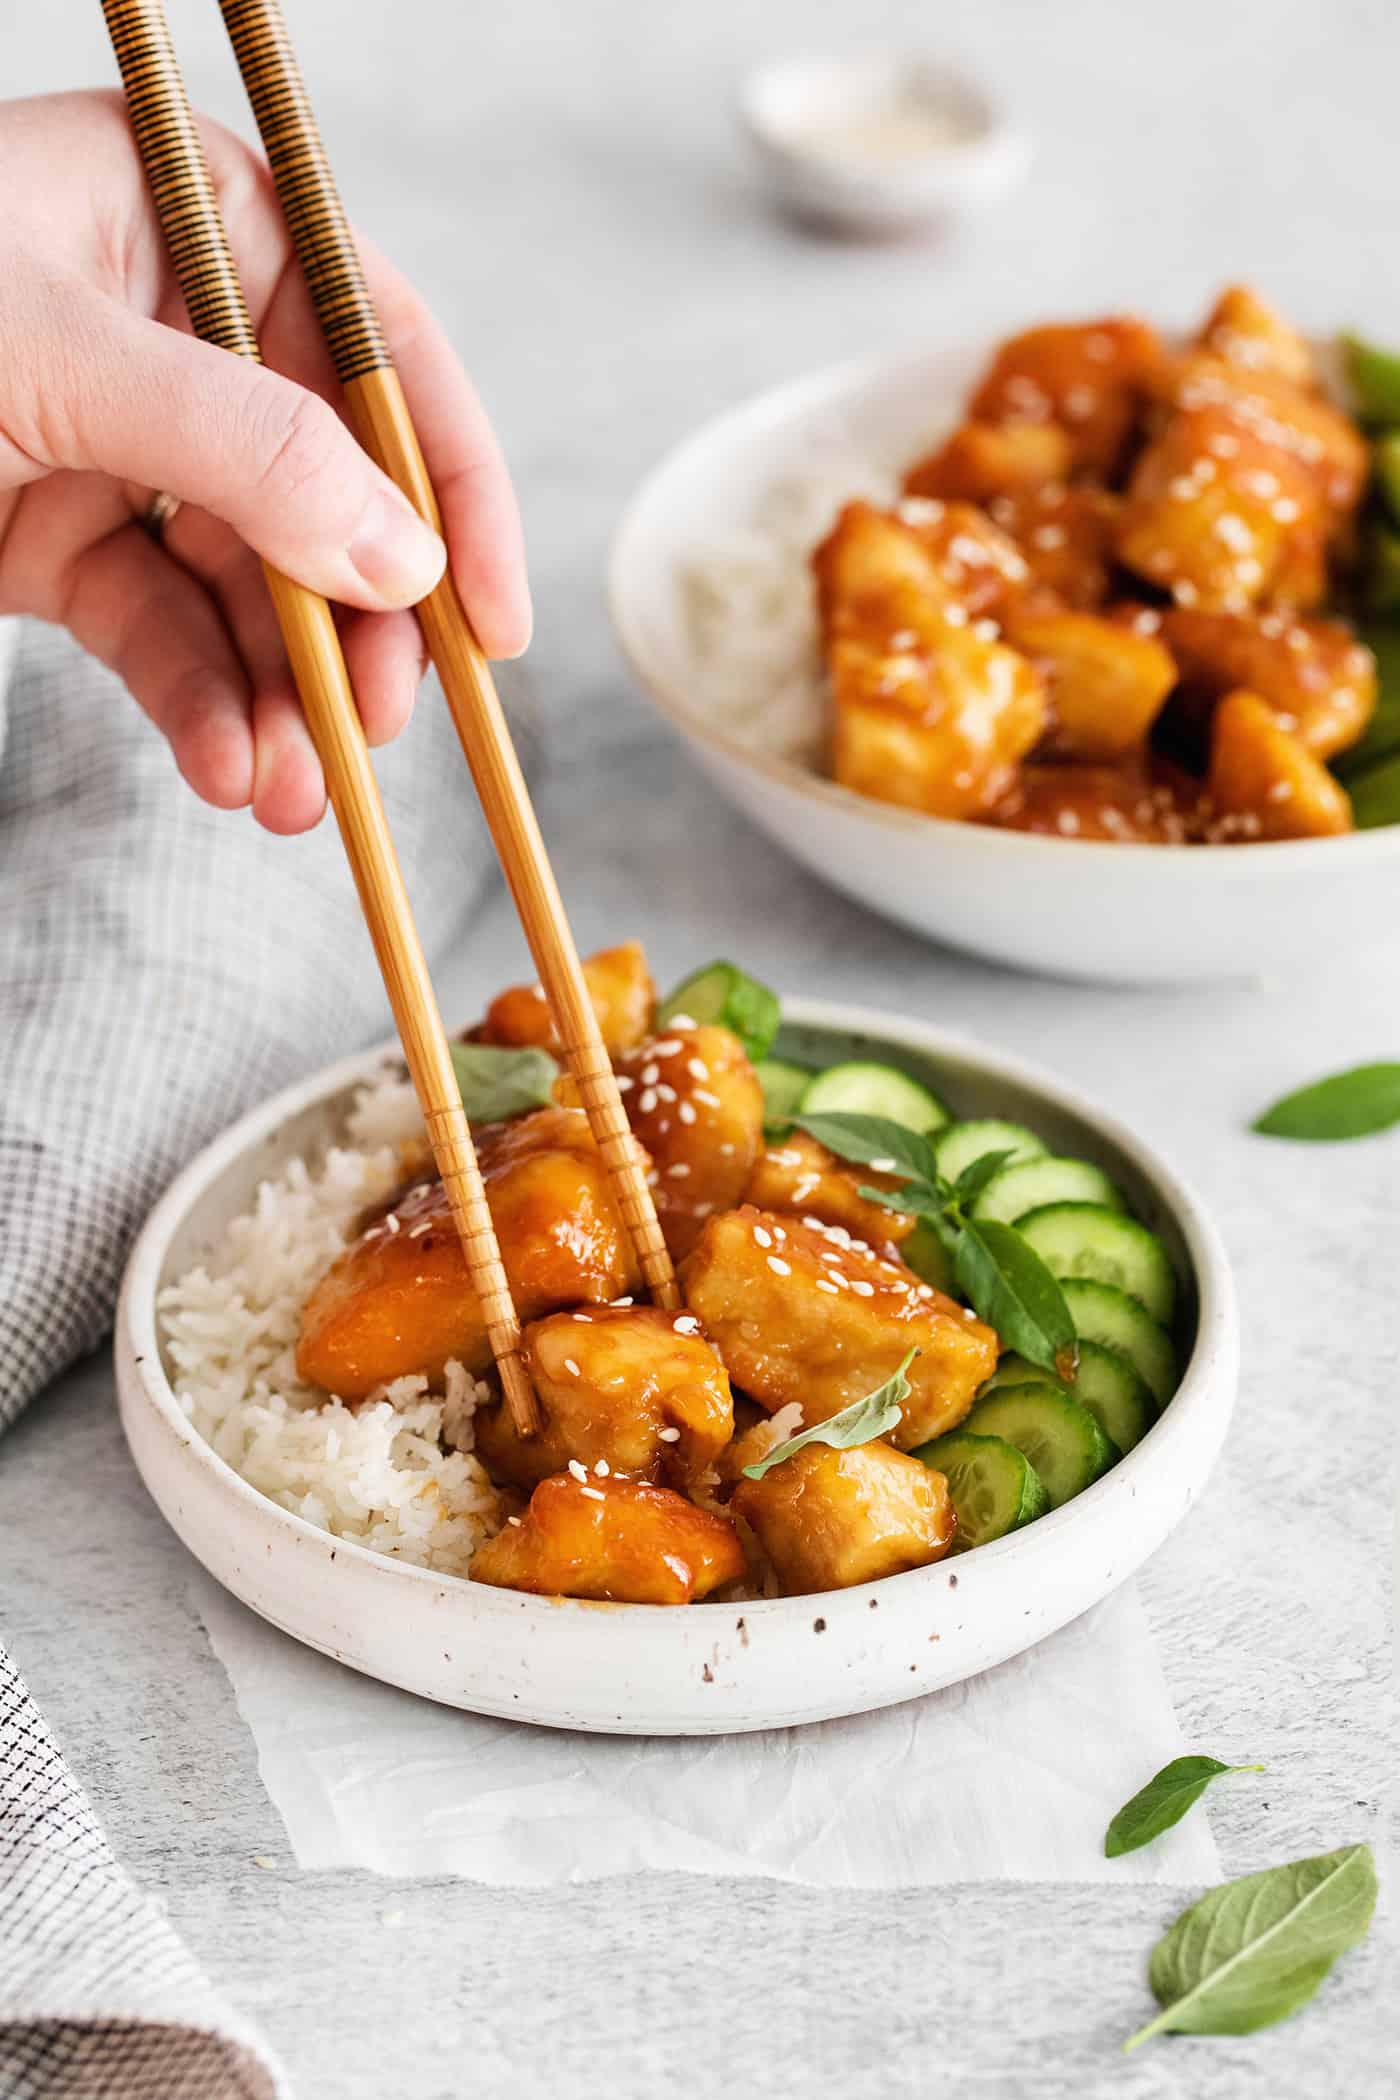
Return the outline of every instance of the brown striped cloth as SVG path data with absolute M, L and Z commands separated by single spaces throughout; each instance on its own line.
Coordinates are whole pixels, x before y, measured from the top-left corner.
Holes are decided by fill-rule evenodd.
M 179 781 L 167 749 L 114 680 L 55 630 L 0 622 L 0 652 L 12 661 L 0 708 L 0 1430 L 108 1328 L 125 1255 L 144 1216 L 177 1169 L 234 1116 L 300 1074 L 389 1032 L 385 1000 L 332 823 L 299 840 L 270 839 L 247 816 L 209 811 Z M 136 1889 L 112 1853 L 15 1671 L 0 1649 L 0 2097 L 22 2100 L 281 2100 L 287 2089 L 277 2065 L 203 1976 L 157 1908 Z M 439 697 L 428 693 L 407 736 L 376 763 L 429 958 L 462 933 L 498 876 L 461 756 Z

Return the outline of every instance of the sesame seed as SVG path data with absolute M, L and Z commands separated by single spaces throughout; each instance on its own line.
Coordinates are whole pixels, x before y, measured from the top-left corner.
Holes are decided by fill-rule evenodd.
M 677 1317 L 673 1323 L 674 1331 L 685 1335 L 696 1336 L 701 1332 L 698 1319 L 692 1314 L 684 1313 Z
M 1218 458 L 1225 459 L 1235 457 L 1239 451 L 1239 442 L 1237 438 L 1227 433 L 1218 433 L 1207 440 L 1207 449 Z
M 638 1108 L 642 1114 L 651 1114 L 658 1105 L 658 1096 L 655 1088 L 647 1088 L 639 1098 Z
M 1299 504 L 1291 498 L 1281 498 L 1272 505 L 1271 515 L 1275 521 L 1284 524 L 1296 523 L 1301 513 Z
M 577 1377 L 581 1375 L 578 1363 L 573 1358 L 568 1358 L 564 1360 L 564 1368 L 572 1376 Z
M 644 1086 L 654 1086 L 659 1078 L 659 1066 L 653 1060 L 643 1067 L 640 1076 Z
M 851 1280 L 850 1287 L 856 1294 L 865 1297 L 873 1297 L 875 1290 L 875 1286 L 867 1280 L 858 1278 Z
M 412 1238 L 421 1237 L 432 1231 L 434 1221 L 430 1219 L 424 1219 L 414 1225 L 410 1230 L 408 1236 Z
M 400 1232 L 400 1221 L 395 1213 L 391 1212 L 384 1218 L 384 1224 L 389 1234 L 394 1236 Z
M 816 1283 L 815 1288 L 820 1291 L 833 1295 L 840 1295 L 836 1285 L 824 1278 L 819 1278 Z
M 675 1088 L 665 1083 L 659 1083 L 656 1088 L 656 1092 L 660 1101 L 670 1104 L 674 1104 L 678 1097 Z
M 702 1081 L 710 1076 L 709 1066 L 702 1060 L 698 1058 L 687 1059 L 687 1072 L 696 1079 Z
M 1061 548 L 1065 545 L 1066 537 L 1063 527 L 1053 524 L 1046 524 L 1036 528 L 1031 535 L 1032 546 L 1044 551 L 1053 551 Z
M 523 1521 L 518 1515 L 510 1515 L 507 1520 L 509 1525 L 516 1528 L 521 1528 Z
M 1268 800 L 1274 803 L 1282 803 L 1292 799 L 1295 791 L 1292 783 L 1285 779 L 1279 779 L 1270 785 L 1267 792 Z
M 588 1477 L 585 1467 L 576 1459 L 571 1458 L 568 1462 L 568 1471 L 578 1482 L 586 1482 Z
M 679 1441 L 681 1433 L 679 1429 L 674 1427 L 669 1427 L 658 1431 L 658 1440 L 667 1443 L 673 1443 Z
M 596 1477 L 608 1477 L 610 1473 L 609 1463 L 605 1458 L 601 1458 L 596 1461 L 593 1471 Z
M 678 1040 L 668 1038 L 654 1042 L 651 1047 L 653 1056 L 657 1058 L 667 1058 L 678 1053 L 684 1047 Z M 677 1025 L 694 1027 L 694 1023 L 676 1016 Z
M 971 631 L 976 638 L 985 642 L 995 642 L 1001 634 L 999 624 L 992 618 L 983 618 L 974 622 Z
M 1080 821 L 1076 812 L 1067 808 L 1059 810 L 1056 816 L 1056 829 L 1062 836 L 1075 836 L 1080 831 Z
M 683 1101 L 679 1104 L 677 1112 L 679 1119 L 684 1125 L 694 1125 L 697 1121 L 697 1111 L 690 1101 Z
M 709 1091 L 697 1087 L 694 1092 L 693 1100 L 707 1106 L 718 1108 L 722 1106 L 721 1098 Z
M 915 526 L 935 524 L 943 516 L 944 504 L 935 499 L 913 497 L 904 499 L 896 506 L 898 516 L 904 522 Z
M 892 1158 L 881 1157 L 869 1161 L 870 1168 L 875 1172 L 892 1173 L 897 1171 L 898 1162 Z
M 910 649 L 917 645 L 918 637 L 915 629 L 903 628 L 890 635 L 888 645 L 891 649 L 899 651 Z
M 624 1075 L 616 1075 L 616 1084 L 620 1092 L 631 1090 L 635 1085 L 635 1081 L 632 1077 Z
M 582 1496 L 602 1502 L 606 1502 L 606 1496 L 600 1489 L 585 1485 L 581 1490 Z
M 691 1171 L 688 1163 L 684 1161 L 676 1161 L 665 1170 L 670 1178 L 687 1178 Z
M 954 601 L 943 608 L 943 618 L 946 625 L 956 628 L 967 626 L 968 616 L 965 608 Z
M 1093 388 L 1081 385 L 1070 388 L 1063 397 L 1063 412 L 1071 421 L 1084 421 L 1091 417 L 1099 397 Z
M 767 1265 L 772 1272 L 780 1276 L 787 1276 L 792 1273 L 790 1263 L 775 1255 L 770 1255 L 767 1259 Z
M 615 1307 L 631 1307 L 634 1303 L 634 1298 L 630 1295 L 613 1298 L 609 1303 Z
M 753 1229 L 753 1237 L 758 1244 L 765 1248 L 770 1248 L 773 1243 L 771 1235 L 767 1229 L 761 1225 L 755 1225 Z
M 799 1203 L 808 1200 L 813 1192 L 820 1186 L 821 1176 L 819 1172 L 814 1172 L 800 1178 L 792 1190 L 792 1200 Z

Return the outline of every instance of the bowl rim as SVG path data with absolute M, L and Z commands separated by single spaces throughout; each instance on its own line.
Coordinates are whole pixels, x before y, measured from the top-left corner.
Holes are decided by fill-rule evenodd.
M 674 481 L 681 481 L 717 442 L 729 442 L 832 406 L 848 395 L 909 380 L 932 361 L 985 354 L 986 344 L 945 339 L 895 353 L 878 352 L 856 357 L 778 383 L 717 412 L 668 448 L 635 485 L 615 525 L 608 549 L 604 597 L 616 642 L 642 695 L 693 743 L 710 748 L 725 761 L 815 805 L 908 837 L 957 838 L 969 850 L 1018 857 L 1023 876 L 1028 864 L 1073 848 L 1076 867 L 1103 861 L 1121 868 L 1124 852 L 1164 868 L 1186 864 L 1181 879 L 1208 865 L 1242 879 L 1265 868 L 1277 873 L 1317 872 L 1314 857 L 1320 848 L 1351 865 L 1400 857 L 1400 824 L 1330 838 L 1180 846 L 1132 840 L 1089 840 L 1010 830 L 942 817 L 860 794 L 792 759 L 755 749 L 713 721 L 684 691 L 684 674 L 672 674 L 648 647 L 632 611 L 634 550 L 650 536 L 650 513 Z
M 1238 1348 L 1238 1316 L 1232 1275 L 1222 1240 L 1197 1194 L 1153 1148 L 1113 1114 L 1052 1073 L 974 1038 L 885 1010 L 796 997 L 784 1004 L 784 1017 L 796 1024 L 873 1037 L 892 1046 L 972 1061 L 987 1076 L 1027 1088 L 1085 1123 L 1124 1154 L 1165 1203 L 1187 1249 L 1196 1293 L 1197 1331 L 1179 1386 L 1141 1443 L 1080 1495 L 1025 1529 L 978 1548 L 967 1569 L 1019 1552 L 1031 1568 L 1037 1553 L 1052 1562 L 1070 1532 L 1082 1533 L 1109 1497 L 1135 1496 L 1156 1450 L 1192 1434 L 1192 1422 L 1215 1403 L 1228 1417 L 1203 1464 L 1208 1472 L 1229 1421 Z M 499 1618 L 558 1614 L 639 1614 L 691 1624 L 691 1614 L 669 1606 L 540 1596 L 473 1583 L 469 1578 L 402 1561 L 312 1523 L 274 1501 L 231 1467 L 186 1417 L 163 1367 L 157 1316 L 160 1274 L 171 1239 L 194 1202 L 231 1165 L 275 1137 L 294 1116 L 371 1077 L 402 1056 L 396 1040 L 339 1060 L 281 1090 L 225 1128 L 180 1171 L 152 1210 L 134 1243 L 123 1277 L 115 1323 L 117 1356 L 131 1365 L 145 1403 L 175 1443 L 249 1519 L 383 1576 L 396 1575 L 437 1592 L 471 1600 L 474 1611 Z M 839 1591 L 744 1600 L 745 1617 L 808 1617 L 817 1595 L 832 1609 L 853 1609 L 872 1594 L 948 1577 L 946 1567 L 935 1564 Z M 1231 1384 L 1222 1398 L 1219 1388 L 1222 1371 Z

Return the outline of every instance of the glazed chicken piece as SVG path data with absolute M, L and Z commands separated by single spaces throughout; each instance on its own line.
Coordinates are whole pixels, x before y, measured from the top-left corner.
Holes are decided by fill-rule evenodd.
M 970 420 L 1006 425 L 1052 423 L 1064 431 L 1071 442 L 1071 470 L 1077 474 L 1111 481 L 1120 465 L 1137 419 L 1145 383 L 1161 352 L 1157 336 L 1142 322 L 1132 318 L 1111 318 L 1091 323 L 1046 325 L 1025 332 L 1004 342 L 970 402 Z
M 583 973 L 607 1050 L 614 1057 L 639 1043 L 650 1028 L 656 1004 L 655 987 L 641 945 L 634 941 L 599 951 L 582 962 Z M 540 1046 L 558 1052 L 559 1045 L 545 993 L 537 983 L 509 988 L 492 1001 L 480 1026 L 473 1032 L 475 1041 L 518 1047 Z
M 1180 844 L 1199 836 L 1204 822 L 1201 789 L 1185 774 L 1154 759 L 1145 763 L 1131 760 L 1116 766 L 1084 764 L 1030 764 L 1022 769 L 1014 789 L 990 820 L 1002 828 L 1097 841 Z
M 1068 432 L 1056 423 L 1023 421 L 1000 423 L 967 421 L 939 449 L 917 462 L 905 477 L 906 496 L 939 499 L 960 499 L 975 504 L 987 504 L 1000 497 L 1067 480 L 1073 464 L 1074 446 Z
M 1119 537 L 1120 560 L 1188 605 L 1240 611 L 1255 603 L 1311 608 L 1326 591 L 1326 545 L 1357 504 L 1366 482 L 1369 461 L 1363 438 L 1346 417 L 1329 403 L 1267 372 L 1197 353 L 1161 364 L 1154 380 L 1165 418 L 1164 427 L 1138 460 Z
M 785 1139 L 767 1144 L 743 1193 L 743 1201 L 759 1209 L 815 1219 L 822 1224 L 839 1226 L 881 1250 L 886 1243 L 898 1246 L 916 1228 L 913 1214 L 877 1206 L 859 1194 L 861 1185 L 889 1189 L 898 1186 L 900 1177 L 846 1164 L 806 1132 L 793 1130 Z
M 967 817 L 991 806 L 1007 788 L 1018 763 L 1039 737 L 1047 717 L 1042 682 L 1024 658 L 980 633 L 913 527 L 862 502 L 845 507 L 831 535 L 814 556 L 834 699 L 833 770 L 838 781 L 861 793 L 947 817 Z
M 1214 836 L 1283 840 L 1341 834 L 1353 829 L 1350 801 L 1345 791 L 1299 737 L 1282 727 L 1275 711 L 1261 697 L 1241 689 L 1222 698 L 1213 718 L 1209 791 L 1218 816 Z
M 577 1462 L 590 1473 L 601 1463 L 606 1472 L 654 1479 L 663 1474 L 681 1484 L 711 1464 L 733 1435 L 733 1406 L 727 1374 L 693 1314 L 643 1306 L 601 1306 L 555 1313 L 525 1328 L 525 1355 L 544 1414 L 543 1427 L 533 1436 L 521 1439 L 504 1404 L 475 1417 L 475 1448 L 495 1480 L 529 1487 Z
M 673 1490 L 640 1481 L 609 1476 L 580 1481 L 569 1471 L 542 1480 L 532 1494 L 527 1511 L 478 1548 L 470 1566 L 470 1577 L 485 1584 L 543 1595 L 662 1605 L 686 1605 L 745 1575 L 746 1560 L 735 1529 L 727 1519 L 700 1509 Z
M 898 522 L 910 528 L 922 547 L 932 556 L 948 596 L 963 608 L 969 619 L 997 616 L 1025 590 L 1031 578 L 1031 567 L 1014 541 L 981 509 L 970 503 L 906 497 L 898 504 L 895 515 Z
M 1314 755 L 1324 759 L 1354 743 L 1365 729 L 1376 707 L 1378 684 L 1375 658 L 1342 623 L 1319 619 L 1292 619 L 1280 613 L 1255 616 L 1174 607 L 1163 615 L 1163 633 L 1181 672 L 1182 686 L 1173 710 L 1200 725 L 1207 720 L 1216 702 L 1229 690 L 1244 687 L 1272 706 L 1282 727 L 1293 732 Z
M 908 1449 L 952 1427 L 968 1412 L 978 1388 L 995 1369 L 998 1347 L 994 1331 L 897 1262 L 881 1258 L 839 1227 L 814 1227 L 796 1218 L 746 1207 L 710 1219 L 684 1269 L 684 1292 L 736 1385 L 771 1412 L 798 1400 L 808 1425 L 828 1418 L 890 1378 L 911 1346 L 920 1352 L 907 1372 L 911 1391 L 892 1441 Z
M 724 1027 L 671 1028 L 616 1060 L 631 1127 L 652 1160 L 651 1183 L 661 1229 L 674 1259 L 688 1253 L 707 1217 L 737 1202 L 762 1148 L 763 1100 L 760 1083 L 738 1039 Z
M 932 1563 L 949 1551 L 956 1529 L 956 1518 L 943 1475 L 879 1441 L 845 1450 L 810 1444 L 757 1480 L 741 1479 L 732 1500 L 732 1508 L 753 1528 L 787 1595 L 826 1591 L 873 1581 Z
M 1221 293 L 1198 338 L 1201 349 L 1223 360 L 1252 370 L 1269 372 L 1307 391 L 1318 384 L 1315 362 L 1308 341 L 1246 285 L 1233 285 Z
M 300 1377 L 348 1401 L 364 1399 L 385 1381 L 416 1372 L 437 1380 L 448 1358 L 476 1372 L 492 1362 L 485 1327 L 441 1182 L 422 1185 L 347 1247 L 313 1289 L 303 1310 L 296 1358 Z M 523 1320 L 533 1319 L 561 1305 L 606 1301 L 638 1287 L 635 1258 L 602 1161 L 582 1111 L 553 1108 L 477 1132 L 477 1154 L 515 1304 Z
M 1036 597 L 1049 593 L 1052 599 L 1074 609 L 1093 610 L 1102 606 L 1109 593 L 1123 499 L 1095 485 L 1051 483 L 1041 488 L 993 498 L 988 510 L 992 518 L 1022 554 L 1027 568 L 1029 592 Z
M 1087 612 L 1017 607 L 1008 615 L 1007 638 L 1030 658 L 1046 679 L 1051 711 L 1050 748 L 1056 756 L 1087 762 L 1114 762 L 1142 750 L 1154 720 L 1177 681 L 1176 664 L 1160 638 L 1134 630 L 1131 626 Z

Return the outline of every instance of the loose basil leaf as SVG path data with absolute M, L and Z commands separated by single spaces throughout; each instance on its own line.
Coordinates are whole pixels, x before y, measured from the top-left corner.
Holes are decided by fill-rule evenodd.
M 756 1480 L 806 1446 L 818 1443 L 837 1449 L 846 1449 L 873 1441 L 893 1429 L 901 1418 L 902 1404 L 911 1391 L 906 1372 L 919 1351 L 912 1347 L 889 1379 L 870 1394 L 848 1405 L 836 1414 L 772 1448 L 761 1461 L 743 1467 L 745 1477 Z
M 797 1125 L 843 1159 L 874 1167 L 877 1171 L 906 1172 L 931 1187 L 939 1186 L 939 1178 L 932 1147 L 925 1137 L 890 1119 L 865 1115 L 831 1113 L 796 1116 Z
M 1353 1068 L 1308 1085 L 1282 1098 L 1255 1121 L 1252 1127 L 1258 1133 L 1297 1140 L 1323 1142 L 1343 1140 L 1377 1133 L 1400 1121 L 1400 1062 L 1378 1062 Z
M 953 1198 L 960 1205 L 970 1204 L 996 1174 L 1018 1157 L 1014 1151 L 1005 1150 L 986 1154 L 970 1163 L 958 1177 L 953 1187 Z
M 1368 1845 L 1351 1845 L 1325 1855 L 1291 1862 L 1220 1885 L 1184 1911 L 1154 1948 L 1149 1971 L 1150 1986 L 1163 2010 L 1123 2044 L 1125 2052 L 1160 2032 L 1245 2035 L 1287 2017 L 1310 1999 L 1340 1954 L 1365 1937 L 1378 1895 L 1374 1861 Z
M 1348 378 L 1355 398 L 1358 415 L 1364 422 L 1385 427 L 1400 424 L 1400 355 L 1367 342 L 1353 333 L 1344 332 L 1340 338 Z
M 1379 763 L 1347 777 L 1345 784 L 1351 799 L 1354 824 L 1358 830 L 1380 829 L 1400 822 L 1400 750 Z
M 1226 1773 L 1261 1772 L 1266 1768 L 1258 1764 L 1232 1766 L 1206 1756 L 1185 1756 L 1170 1761 L 1116 1813 L 1107 1828 L 1104 1845 L 1105 1857 L 1115 1858 L 1146 1845 L 1181 1820 L 1216 1778 Z
M 1046 1265 L 1015 1229 L 996 1220 L 962 1224 L 957 1241 L 955 1268 L 958 1283 L 979 1317 L 995 1330 L 1004 1348 L 1014 1350 L 1069 1385 L 1078 1371 L 1078 1348 L 1075 1328 L 1059 1284 Z
M 502 1120 L 553 1102 L 553 1088 L 561 1073 L 556 1060 L 541 1048 L 510 1048 L 454 1041 L 450 1047 L 456 1078 L 469 1122 L 480 1123 Z

